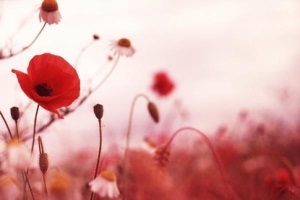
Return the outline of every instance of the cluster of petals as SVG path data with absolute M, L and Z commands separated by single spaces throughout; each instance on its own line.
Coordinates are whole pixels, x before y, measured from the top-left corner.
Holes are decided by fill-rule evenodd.
M 120 38 L 122 39 L 112 41 L 111 44 L 111 48 L 114 52 L 114 55 L 118 55 L 122 56 L 131 57 L 135 52 L 135 50 L 133 46 L 132 45 L 130 40 L 126 38 Z
M 106 198 L 115 198 L 119 196 L 120 194 L 119 190 L 117 186 L 116 177 L 114 173 L 108 170 L 104 170 L 92 181 L 89 184 L 91 191 L 95 193 L 101 197 Z
M 62 18 L 60 12 L 58 8 L 58 4 L 57 4 L 56 0 L 44 0 L 40 8 L 39 17 L 40 21 L 43 21 L 50 25 L 53 24 L 58 24 Z
M 11 71 L 16 74 L 19 83 L 24 93 L 31 99 L 37 103 L 42 107 L 47 110 L 56 114 L 60 118 L 64 117 L 59 113 L 57 109 L 69 106 L 75 100 L 79 97 L 80 91 L 80 80 L 76 71 L 70 64 L 61 57 L 47 53 L 41 55 L 37 55 L 32 58 L 27 69 L 28 74 L 22 72 L 14 69 Z
M 173 90 L 175 86 L 174 82 L 171 80 L 166 72 L 159 72 L 155 74 L 154 77 L 152 86 L 151 86 L 153 91 L 157 93 L 158 95 L 162 96 L 166 96 L 170 94 Z
M 11 140 L 7 142 L 5 150 L 4 149 L 4 154 L 3 169 L 18 170 L 24 170 L 28 168 L 31 162 L 31 154 L 29 150 L 22 141 L 18 141 L 20 140 L 14 138 L 14 139 Z

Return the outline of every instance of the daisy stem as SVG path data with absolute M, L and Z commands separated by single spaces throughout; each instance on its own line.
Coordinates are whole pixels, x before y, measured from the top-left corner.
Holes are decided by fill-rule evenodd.
M 120 55 L 117 55 L 117 57 L 110 71 L 109 72 L 104 78 L 92 91 L 92 92 L 96 91 L 99 87 L 103 85 L 103 84 L 109 77 L 112 73 L 116 67 L 120 57 Z
M 130 139 L 131 127 L 132 127 L 133 115 L 134 109 L 137 99 L 141 97 L 145 98 L 148 102 L 150 102 L 149 98 L 145 95 L 143 94 L 139 94 L 135 96 L 133 101 L 132 102 L 129 117 L 129 121 L 127 129 L 126 138 L 126 142 L 124 158 L 124 167 L 125 171 L 126 171 L 128 155 Z M 126 179 L 124 179 L 123 192 L 123 199 L 125 199 L 125 187 Z M 124 172 L 124 174 L 123 177 L 125 174 Z
M 28 45 L 21 50 L 24 51 L 33 45 L 34 43 L 38 38 L 44 29 L 47 23 L 45 22 L 41 29 L 36 36 L 32 42 Z
M 31 154 L 33 153 L 33 152 L 35 141 L 36 130 L 37 118 L 39 107 L 39 105 L 37 105 L 37 107 L 34 120 L 33 136 L 32 139 Z
M 73 66 L 74 66 L 75 70 L 77 68 L 79 60 L 83 54 L 95 41 L 94 39 L 93 41 L 92 41 L 82 48 L 79 53 Z
M 167 149 L 177 135 L 179 133 L 183 131 L 188 130 L 193 131 L 199 134 L 203 139 L 210 149 L 214 157 L 217 164 L 223 180 L 226 188 L 228 199 L 231 200 L 233 199 L 233 196 L 231 191 L 231 187 L 229 186 L 229 182 L 226 175 L 225 176 L 225 171 L 220 159 L 214 148 L 209 139 L 206 135 L 197 129 L 192 127 L 182 127 L 173 133 L 173 134 L 165 146 L 164 149 Z
M 1 111 L 0 110 L 0 114 L 5 124 L 11 138 L 12 140 L 13 137 L 9 127 L 6 120 Z
M 11 54 L 5 57 L 1 57 L 0 59 L 7 59 L 17 55 L 23 52 L 32 46 L 34 43 L 38 38 L 44 29 L 46 25 L 46 22 L 45 22 L 41 29 L 33 40 L 30 44 L 24 47 L 20 50 L 16 52 L 12 53 L 14 52 L 9 53 Z
M 98 119 L 99 129 L 99 139 L 100 139 L 99 143 L 99 147 L 97 159 L 95 171 L 94 176 L 94 180 L 97 177 L 98 173 L 99 164 L 101 155 L 102 143 L 102 130 L 101 123 L 101 119 Z M 91 195 L 90 199 L 93 200 L 94 192 L 92 192 Z

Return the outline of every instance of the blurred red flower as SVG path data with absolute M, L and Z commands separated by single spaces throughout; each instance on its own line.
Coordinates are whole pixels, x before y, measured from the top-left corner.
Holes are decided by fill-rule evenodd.
M 159 72 L 154 75 L 154 80 L 152 86 L 153 91 L 157 93 L 158 95 L 162 96 L 166 96 L 170 94 L 173 90 L 175 85 L 174 84 L 172 80 L 171 80 L 166 72 Z
M 28 75 L 22 72 L 14 69 L 11 71 L 16 74 L 19 83 L 24 93 L 31 99 L 36 102 L 42 107 L 47 110 L 56 114 L 60 118 L 64 117 L 56 110 L 60 108 L 68 106 L 75 100 L 79 97 L 80 89 L 80 80 L 76 71 L 70 64 L 61 57 L 47 53 L 41 55 L 37 55 L 32 58 L 27 69 Z

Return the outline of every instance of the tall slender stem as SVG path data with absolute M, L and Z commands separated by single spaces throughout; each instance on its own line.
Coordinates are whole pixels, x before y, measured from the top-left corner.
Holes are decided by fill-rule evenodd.
M 117 55 L 117 57 L 111 69 L 108 74 L 103 78 L 105 79 L 101 79 L 103 80 L 93 89 L 92 88 L 92 92 L 96 91 L 101 85 L 102 87 L 102 85 L 108 78 L 112 73 L 116 67 L 120 57 L 120 55 Z
M 148 97 L 146 95 L 142 94 L 139 94 L 135 96 L 133 101 L 132 102 L 129 116 L 129 120 L 127 129 L 126 138 L 126 142 L 124 158 L 124 166 L 125 172 L 127 167 L 128 153 L 129 149 L 130 137 L 131 130 L 133 118 L 134 109 L 137 99 L 141 97 L 145 98 L 148 102 L 150 101 Z M 126 179 L 123 179 L 123 199 L 125 200 L 125 191 Z M 125 173 L 122 175 L 125 176 Z
M 39 105 L 37 105 L 37 107 L 34 120 L 33 136 L 32 139 L 31 154 L 33 153 L 33 152 L 35 141 L 36 130 L 37 118 L 39 107 Z
M 35 41 L 36 41 L 44 29 L 47 23 L 45 22 L 41 29 L 38 33 L 34 39 L 30 44 L 25 47 L 24 47 L 22 51 L 26 50 L 27 49 L 33 45 Z
M 199 134 L 203 139 L 210 149 L 214 157 L 217 164 L 222 177 L 227 190 L 228 199 L 232 200 L 233 198 L 232 192 L 231 191 L 231 187 L 229 186 L 229 182 L 226 175 L 225 176 L 225 171 L 220 159 L 213 146 L 207 136 L 203 133 L 197 129 L 192 127 L 183 127 L 174 132 L 173 134 L 165 146 L 164 149 L 167 149 L 168 147 L 177 135 L 179 133 L 183 131 L 188 130 L 193 131 Z
M 20 140 L 18 126 L 18 122 L 19 121 L 15 120 L 16 133 L 18 140 Z
M 34 43 L 38 38 L 44 29 L 47 23 L 45 22 L 44 24 L 38 33 L 30 44 L 24 47 L 20 50 L 14 53 L 11 52 L 10 55 L 9 55 L 5 57 L 1 57 L 0 59 L 7 59 L 17 55 L 23 52 L 33 45 Z
M 76 69 L 78 65 L 78 63 L 80 59 L 83 54 L 95 41 L 94 39 L 93 41 L 92 41 L 82 48 L 79 53 L 77 57 L 75 62 L 74 63 L 73 67 Z
M 28 175 L 27 174 L 29 173 L 24 170 L 23 173 L 24 176 L 28 185 L 30 192 L 31 195 L 33 200 L 35 200 L 35 199 L 32 188 L 30 182 L 28 178 Z
M 5 124 L 11 138 L 12 140 L 13 137 L 10 129 L 8 125 L 6 120 L 1 111 L 0 110 L 0 114 Z
M 98 174 L 98 170 L 100 161 L 101 154 L 102 144 L 102 132 L 101 119 L 98 119 L 99 129 L 99 147 L 97 159 L 95 171 L 94 175 L 94 179 L 96 178 Z M 93 193 L 92 191 L 90 199 L 93 200 L 94 195 L 94 191 Z

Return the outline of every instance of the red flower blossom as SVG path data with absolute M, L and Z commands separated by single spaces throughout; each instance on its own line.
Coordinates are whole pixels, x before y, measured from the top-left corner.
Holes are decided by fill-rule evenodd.
M 168 73 L 163 72 L 159 72 L 154 75 L 154 81 L 152 85 L 152 89 L 159 95 L 162 96 L 166 96 L 170 94 L 173 90 L 174 88 L 174 84 L 167 74 Z
M 24 93 L 31 99 L 36 102 L 42 107 L 47 110 L 56 114 L 61 119 L 64 117 L 56 110 L 60 108 L 68 106 L 75 100 L 79 97 L 80 89 L 80 81 L 77 73 L 75 69 L 66 61 L 62 57 L 54 55 L 47 53 L 35 56 L 31 60 L 27 69 L 28 75 L 20 71 L 12 69 L 12 72 L 16 74 L 19 83 Z

